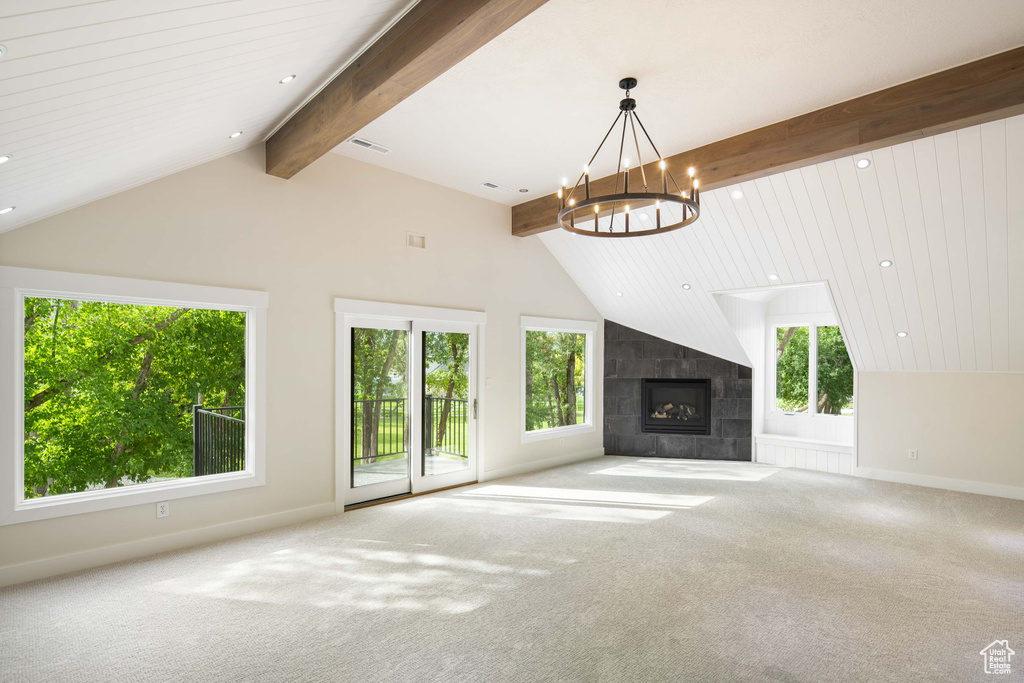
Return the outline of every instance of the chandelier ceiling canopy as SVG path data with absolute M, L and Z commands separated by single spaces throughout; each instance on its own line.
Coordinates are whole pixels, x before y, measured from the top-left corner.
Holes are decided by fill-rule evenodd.
M 620 102 L 618 114 L 574 185 L 568 190 L 565 178 L 559 191 L 558 224 L 567 231 L 585 236 L 618 238 L 667 233 L 693 223 L 700 214 L 699 182 L 695 177 L 695 169 L 690 167 L 683 188 L 677 183 L 636 112 L 636 100 L 630 97 L 630 91 L 637 86 L 637 79 L 629 77 L 619 81 L 619 87 L 627 92 Z M 614 192 L 597 196 L 591 193 L 591 170 L 598 155 L 621 121 L 621 130 Z M 641 150 L 647 147 L 657 163 L 655 168 L 645 169 Z M 628 155 L 635 152 L 636 164 L 632 166 Z M 641 144 L 637 127 L 647 144 Z

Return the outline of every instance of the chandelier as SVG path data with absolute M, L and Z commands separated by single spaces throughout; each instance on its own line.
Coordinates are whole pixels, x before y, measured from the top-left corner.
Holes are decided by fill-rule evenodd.
M 621 238 L 665 233 L 693 223 L 700 214 L 699 182 L 695 177 L 695 169 L 689 167 L 687 187 L 683 188 L 677 183 L 636 112 L 636 101 L 630 97 L 630 90 L 637 86 L 637 78 L 624 78 L 619 83 L 626 96 L 620 101 L 618 114 L 574 186 L 567 191 L 567 179 L 562 179 L 562 188 L 558 191 L 559 205 L 558 222 L 561 227 L 570 232 L 587 236 Z M 621 120 L 622 127 L 614 189 L 609 193 L 595 196 L 591 191 L 591 175 L 595 159 Z M 645 169 L 637 125 L 658 161 L 656 168 Z M 636 166 L 631 166 L 629 158 L 624 156 L 634 151 L 636 155 Z M 630 190 L 631 174 L 634 189 Z M 610 178 L 601 182 L 610 185 Z M 627 145 L 631 135 L 632 145 Z

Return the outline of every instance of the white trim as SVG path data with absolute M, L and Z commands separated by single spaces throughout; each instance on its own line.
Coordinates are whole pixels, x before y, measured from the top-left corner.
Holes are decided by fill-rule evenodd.
M 855 445 L 846 443 L 825 441 L 800 437 L 771 434 L 757 434 L 754 439 L 755 445 L 760 444 L 808 449 L 833 452 L 853 454 Z
M 34 561 L 0 568 L 0 587 L 125 561 L 242 536 L 330 516 L 334 513 L 334 503 L 325 503 L 318 505 L 295 509 L 169 534 Z
M 486 312 L 403 304 L 389 303 L 350 299 L 334 298 L 334 309 L 335 313 L 353 316 L 364 316 L 374 318 L 400 321 L 423 320 L 432 320 L 449 322 L 486 323 Z
M 560 455 L 515 465 L 488 472 L 482 472 L 479 478 L 480 482 L 527 473 L 600 457 L 605 455 L 603 447 L 573 453 Z
M 539 331 L 585 333 L 589 334 L 596 333 L 597 329 L 597 321 L 586 321 L 540 317 L 521 316 L 520 325 L 527 329 Z
M 1024 487 L 1019 487 L 983 482 L 896 471 L 867 468 L 855 466 L 853 474 L 859 477 L 894 483 L 913 485 L 982 495 L 986 495 L 1020 500 L 1024 500 Z
M 266 333 L 266 310 L 269 298 L 266 292 L 9 267 L 0 267 L 0 385 L 9 388 L 0 395 L 0 525 L 12 524 L 259 486 L 265 483 Z M 246 470 L 242 472 L 137 485 L 24 500 L 23 461 L 24 406 L 23 402 L 24 300 L 28 296 L 237 311 L 246 312 Z
M 595 378 L 594 366 L 597 362 L 596 346 L 597 322 L 525 316 L 521 316 L 520 325 L 520 421 L 521 443 L 530 443 L 595 432 L 596 414 L 595 397 L 597 393 L 594 386 Z M 584 422 L 580 424 L 528 431 L 526 427 L 526 331 L 538 331 L 556 333 L 585 334 L 584 385 Z

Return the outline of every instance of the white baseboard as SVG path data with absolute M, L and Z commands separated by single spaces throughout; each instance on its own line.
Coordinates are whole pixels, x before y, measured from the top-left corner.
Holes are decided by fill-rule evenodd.
M 335 506 L 333 502 L 293 510 L 150 538 L 0 568 L 0 588 L 24 582 L 156 554 L 268 530 L 335 514 Z
M 479 481 L 486 481 L 545 469 L 602 456 L 604 455 L 604 447 L 552 457 L 485 472 L 479 477 Z
M 1020 500 L 1024 500 L 1024 487 L 1019 487 L 982 482 L 887 470 L 859 467 L 855 467 L 853 474 L 857 476 L 890 482 L 906 484 L 1000 497 Z

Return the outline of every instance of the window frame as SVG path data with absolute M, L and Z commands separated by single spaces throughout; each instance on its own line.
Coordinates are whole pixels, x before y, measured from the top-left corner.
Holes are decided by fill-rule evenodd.
M 520 421 L 521 443 L 530 443 L 588 433 L 595 431 L 595 375 L 597 322 L 525 316 L 521 316 L 520 327 Z M 557 333 L 585 334 L 584 401 L 584 422 L 579 424 L 530 431 L 526 430 L 526 335 L 528 331 L 535 331 Z
M 0 266 L 0 388 L 0 416 L 0 526 L 260 486 L 265 483 L 266 327 L 267 292 Z M 167 481 L 29 499 L 24 499 L 24 302 L 26 297 L 57 298 L 73 300 L 240 311 L 246 313 L 246 469 L 242 471 Z
M 771 403 L 766 414 L 770 417 L 824 418 L 831 419 L 839 418 L 852 419 L 857 413 L 856 390 L 853 397 L 853 413 L 849 415 L 822 414 L 817 411 L 817 372 L 818 350 L 818 327 L 838 327 L 848 355 L 852 362 L 846 337 L 841 325 L 829 317 L 814 315 L 803 315 L 798 317 L 784 316 L 769 316 L 766 326 L 767 338 L 766 351 L 769 362 L 769 370 L 766 384 L 768 391 L 765 399 Z M 808 328 L 808 410 L 804 413 L 785 411 L 777 407 L 777 360 L 775 351 L 779 328 L 804 327 Z M 857 371 L 853 365 L 855 384 Z

